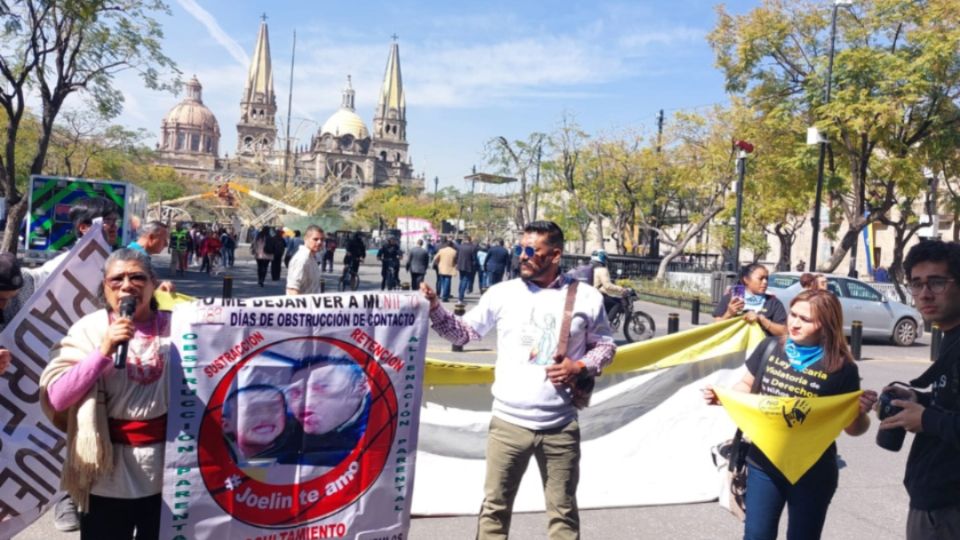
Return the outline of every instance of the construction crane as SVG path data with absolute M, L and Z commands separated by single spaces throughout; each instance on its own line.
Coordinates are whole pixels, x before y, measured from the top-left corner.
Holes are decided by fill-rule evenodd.
M 166 222 L 184 219 L 189 220 L 189 214 L 177 206 L 191 202 L 206 199 L 219 199 L 221 208 L 244 208 L 245 218 L 250 221 L 256 221 L 260 224 L 266 223 L 278 215 L 281 211 L 301 216 L 310 216 L 309 212 L 268 196 L 245 186 L 228 180 L 218 185 L 215 189 L 202 193 L 154 203 L 148 206 L 148 219 L 156 219 Z M 237 194 L 242 194 L 266 203 L 271 206 L 268 210 L 257 215 L 240 204 Z M 266 216 L 266 220 L 261 219 Z

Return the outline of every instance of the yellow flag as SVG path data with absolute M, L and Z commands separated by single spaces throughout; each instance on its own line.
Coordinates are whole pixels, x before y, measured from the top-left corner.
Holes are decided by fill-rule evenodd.
M 189 295 L 156 291 L 153 296 L 157 301 L 160 311 L 172 311 L 175 305 L 192 301 L 196 299 Z
M 735 423 L 792 484 L 797 482 L 839 435 L 842 429 L 849 425 L 858 415 L 858 401 L 861 391 L 825 397 L 795 397 L 789 398 L 745 393 L 721 388 L 714 388 L 718 398 Z

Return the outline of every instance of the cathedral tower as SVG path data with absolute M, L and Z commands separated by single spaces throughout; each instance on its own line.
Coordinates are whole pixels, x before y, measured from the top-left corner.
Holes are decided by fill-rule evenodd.
M 380 162 L 379 173 L 394 179 L 407 176 L 403 170 L 409 168 L 408 155 L 408 145 L 406 135 L 406 106 L 401 74 L 398 44 L 394 36 L 387 63 L 383 83 L 374 116 L 373 129 L 373 149 Z
M 241 118 L 237 125 L 238 135 L 238 144 L 237 155 L 250 158 L 264 156 L 273 150 L 277 134 L 275 119 L 277 108 L 273 82 L 268 31 L 265 15 L 261 22 L 255 48 L 241 102 Z

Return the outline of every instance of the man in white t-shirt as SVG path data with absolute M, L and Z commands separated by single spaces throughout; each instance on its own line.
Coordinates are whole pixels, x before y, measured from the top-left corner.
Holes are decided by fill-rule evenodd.
M 303 242 L 291 259 L 288 269 L 286 288 L 286 295 L 311 294 L 320 293 L 322 277 L 321 272 L 316 260 L 316 256 L 324 242 L 324 232 L 318 225 L 309 225 L 303 237 Z
M 576 494 L 579 475 L 580 433 L 571 388 L 578 378 L 597 374 L 614 358 L 615 346 L 603 307 L 601 294 L 591 286 L 582 284 L 576 289 L 566 355 L 560 360 L 554 358 L 559 341 L 568 287 L 574 280 L 559 273 L 563 244 L 563 231 L 552 221 L 535 221 L 525 227 L 519 258 L 520 278 L 498 283 L 486 291 L 476 306 L 461 319 L 453 316 L 441 304 L 435 291 L 422 282 L 420 289 L 430 304 L 430 318 L 434 330 L 455 344 L 463 344 L 496 329 L 498 338 L 495 380 L 492 389 L 494 400 L 486 452 L 487 466 L 483 503 L 478 523 L 478 539 L 507 538 L 515 495 L 531 455 L 535 456 L 542 474 L 551 539 L 579 538 L 579 521 Z

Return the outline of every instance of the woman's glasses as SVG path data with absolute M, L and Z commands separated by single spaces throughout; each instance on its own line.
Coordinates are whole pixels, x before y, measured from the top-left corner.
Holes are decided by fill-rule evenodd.
M 125 280 L 129 280 L 134 286 L 145 286 L 148 280 L 147 274 L 143 273 L 129 273 L 127 274 L 122 274 L 106 277 L 105 280 L 106 284 L 112 289 L 118 289 L 123 286 Z

